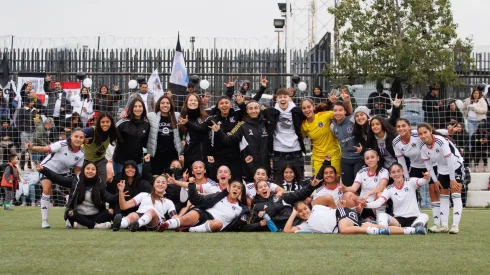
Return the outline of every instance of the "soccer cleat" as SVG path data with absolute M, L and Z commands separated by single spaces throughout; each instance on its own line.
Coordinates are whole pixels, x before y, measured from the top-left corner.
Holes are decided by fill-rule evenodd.
M 35 202 L 31 202 L 31 207 L 36 207 L 36 206 Z
M 73 227 L 70 221 L 68 220 L 66 220 L 65 223 L 65 228 L 68 229 L 72 229 Z
M 73 227 L 75 229 L 82 229 L 86 228 L 86 227 L 82 225 L 77 222 L 74 222 Z
M 157 232 L 162 232 L 167 229 L 168 229 L 168 225 L 169 226 L 168 222 L 164 222 L 160 224 L 157 228 Z
M 420 227 L 425 227 L 424 223 L 419 221 L 419 222 L 416 223 L 411 226 L 415 228 Z
M 415 227 L 415 234 L 427 235 L 427 231 L 424 226 L 419 226 Z
M 447 226 L 439 226 L 436 231 L 433 232 L 435 233 L 448 233 L 449 229 Z
M 97 229 L 110 229 L 112 225 L 111 224 L 110 222 L 106 222 L 104 223 L 100 223 L 95 225 L 94 228 Z
M 114 232 L 119 231 L 121 226 L 122 216 L 121 214 L 117 214 L 114 218 L 113 223 L 113 230 Z
M 458 234 L 459 232 L 459 227 L 455 225 L 453 225 L 449 231 L 450 234 Z
M 379 228 L 378 233 L 378 235 L 390 235 L 390 229 L 388 228 Z
M 130 226 L 130 230 L 131 232 L 135 232 L 139 229 L 139 225 L 138 221 L 133 222 Z
M 50 225 L 46 222 L 48 221 L 44 222 L 43 220 L 42 225 L 42 229 L 50 229 Z
M 429 232 L 434 233 L 438 233 L 439 228 L 438 230 L 438 228 L 441 226 L 437 225 L 435 225 L 431 226 L 428 230 Z

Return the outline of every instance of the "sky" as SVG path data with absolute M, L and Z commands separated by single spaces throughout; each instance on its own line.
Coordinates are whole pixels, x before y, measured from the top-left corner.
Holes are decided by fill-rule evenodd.
M 277 36 L 272 25 L 273 18 L 280 18 L 276 0 L 181 0 L 177 1 L 165 0 L 86 0 L 82 1 L 62 0 L 0 0 L 3 12 L 0 17 L 3 22 L 9 22 L 0 31 L 0 47 L 10 47 L 10 35 L 14 35 L 15 47 L 44 47 L 61 44 L 67 44 L 71 46 L 97 45 L 97 36 L 101 36 L 101 47 L 174 47 L 177 32 L 180 31 L 183 47 L 190 47 L 189 37 L 196 36 L 196 47 L 235 47 L 239 48 L 252 47 L 277 47 Z M 293 4 L 293 18 L 290 22 L 289 39 L 291 47 L 302 47 L 310 41 L 318 41 L 326 31 L 332 31 L 333 19 L 326 10 L 333 4 L 334 0 L 315 0 L 318 12 L 314 20 L 308 20 L 308 4 L 313 0 L 290 0 Z M 476 46 L 490 46 L 489 24 L 487 13 L 490 9 L 490 0 L 452 0 L 454 19 L 458 26 L 458 34 L 464 37 L 472 35 Z M 6 9 L 15 12 L 5 12 Z

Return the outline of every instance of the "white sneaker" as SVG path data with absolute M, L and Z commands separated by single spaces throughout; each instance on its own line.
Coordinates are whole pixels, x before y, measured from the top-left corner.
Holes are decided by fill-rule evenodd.
M 96 229 L 111 229 L 112 225 L 111 222 L 106 222 L 104 223 L 97 224 L 93 227 Z
M 449 231 L 450 234 L 458 234 L 459 232 L 459 227 L 455 225 L 453 225 Z
M 77 229 L 81 229 L 88 228 L 76 222 L 74 222 L 73 228 Z
M 72 227 L 72 226 L 69 220 L 66 220 L 65 223 L 65 228 L 67 229 L 71 229 Z
M 449 232 L 449 228 L 446 226 L 439 226 L 436 231 L 433 232 L 436 233 L 447 233 Z
M 50 227 L 49 223 L 47 221 L 43 221 L 42 224 L 42 229 L 49 229 Z
M 432 226 L 427 230 L 432 233 L 437 233 L 439 226 L 440 225 L 434 225 Z
M 35 202 L 31 202 L 31 207 L 36 207 Z
M 19 206 L 23 207 L 27 206 L 26 202 L 24 202 Z

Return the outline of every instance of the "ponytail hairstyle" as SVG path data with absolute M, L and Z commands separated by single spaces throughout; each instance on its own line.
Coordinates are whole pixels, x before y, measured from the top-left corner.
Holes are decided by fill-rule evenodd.
M 376 169 L 376 176 L 378 175 L 380 170 L 384 167 L 384 161 L 382 157 L 380 157 L 380 153 L 377 151 L 371 148 L 367 148 L 365 152 L 364 151 L 364 155 L 369 152 L 373 152 L 377 155 L 379 159 Z M 367 168 L 367 165 L 366 166 Z

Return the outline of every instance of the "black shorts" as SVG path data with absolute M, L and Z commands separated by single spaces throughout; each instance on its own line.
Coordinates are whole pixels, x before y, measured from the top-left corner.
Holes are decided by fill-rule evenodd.
M 194 225 L 192 226 L 196 226 L 204 224 L 206 221 L 210 220 L 214 220 L 214 217 L 208 212 L 204 210 L 202 210 L 198 208 L 193 208 L 188 211 L 195 211 L 199 213 L 199 218 L 198 222 Z
M 41 181 L 45 180 L 49 180 L 53 183 L 51 184 L 56 184 L 62 186 L 64 185 L 57 184 L 59 183 L 53 181 L 44 175 L 45 174 L 40 173 L 40 177 L 41 176 L 39 180 L 39 183 L 41 183 Z M 66 177 L 70 177 L 72 175 L 70 174 L 60 174 L 60 176 Z M 65 187 L 68 188 L 70 187 Z
M 363 208 L 361 213 L 360 216 L 363 219 L 370 218 L 374 220 L 376 220 L 376 216 L 373 210 L 374 209 L 367 208 Z
M 409 218 L 401 217 L 395 217 L 395 218 L 399 223 L 401 227 L 411 227 L 413 223 L 417 218 L 418 217 L 407 217 Z
M 361 221 L 360 223 L 358 215 L 356 211 L 350 208 L 337 208 L 336 213 L 337 220 L 338 222 L 343 219 L 347 218 L 348 219 L 356 226 L 361 226 Z
M 448 175 L 438 175 L 438 179 L 444 189 L 450 189 L 450 176 Z M 455 170 L 455 179 L 457 182 L 462 184 L 464 180 L 464 177 L 463 166 L 461 166 Z
M 425 168 L 418 168 L 410 167 L 409 175 L 412 179 L 412 177 L 418 178 L 422 178 L 424 177 L 423 173 L 427 172 L 427 169 Z M 435 174 L 437 175 L 437 166 L 434 166 L 433 169 Z M 430 177 L 429 184 L 433 184 L 434 182 L 432 179 L 432 177 Z

